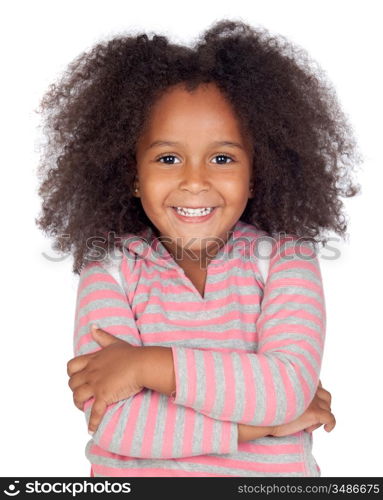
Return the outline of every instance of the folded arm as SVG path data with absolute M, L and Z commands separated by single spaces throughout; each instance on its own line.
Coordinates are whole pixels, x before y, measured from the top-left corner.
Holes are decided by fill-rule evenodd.
M 324 345 L 326 316 L 321 274 L 315 250 L 306 242 L 296 244 L 291 236 L 274 241 L 267 282 L 266 281 L 260 315 L 255 325 L 258 336 L 258 352 L 231 352 L 206 350 L 179 346 L 172 347 L 176 384 L 176 393 L 173 398 L 176 404 L 191 408 L 215 419 L 256 426 L 274 426 L 291 422 L 304 413 L 315 395 L 318 385 Z
M 216 453 L 221 454 L 237 452 L 238 446 L 238 426 L 232 422 L 214 419 L 185 406 L 175 404 L 168 396 L 146 388 L 139 393 L 131 397 L 108 406 L 105 414 L 93 438 L 97 445 L 111 452 L 127 456 L 142 458 L 175 458 Z M 102 348 L 91 337 L 91 324 L 96 323 L 104 330 L 113 335 L 134 345 L 143 345 L 135 321 L 134 316 L 124 292 L 113 276 L 100 263 L 92 262 L 82 270 L 78 286 L 75 317 L 73 349 L 75 356 L 91 353 Z M 84 404 L 86 422 L 88 426 L 93 397 Z

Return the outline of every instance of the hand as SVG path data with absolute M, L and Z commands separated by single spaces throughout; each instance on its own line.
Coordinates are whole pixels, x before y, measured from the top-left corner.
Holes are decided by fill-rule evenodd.
M 95 398 L 93 403 L 88 427 L 91 432 L 97 429 L 108 405 L 134 395 L 142 390 L 143 386 L 138 383 L 140 346 L 132 345 L 99 328 L 92 328 L 92 337 L 103 348 L 95 352 L 73 358 L 67 364 L 67 372 L 70 379 L 67 383 L 73 392 L 73 399 L 76 406 L 83 411 L 84 402 L 91 398 Z
M 311 432 L 319 427 L 323 424 L 326 431 L 331 432 L 336 424 L 335 416 L 331 412 L 331 395 L 327 390 L 323 389 L 320 380 L 319 382 L 317 391 L 309 406 L 303 414 L 295 420 L 286 424 L 275 426 L 272 430 L 271 435 L 277 437 L 282 437 L 303 430 L 307 432 Z

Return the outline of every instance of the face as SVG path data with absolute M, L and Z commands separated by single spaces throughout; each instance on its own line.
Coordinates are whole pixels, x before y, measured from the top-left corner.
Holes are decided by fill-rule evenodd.
M 241 216 L 249 198 L 253 197 L 251 173 L 252 169 L 252 147 L 242 132 L 240 124 L 230 104 L 214 83 L 200 85 L 194 92 L 189 92 L 180 85 L 172 87 L 155 103 L 146 127 L 138 141 L 136 150 L 137 170 L 136 194 L 140 199 L 145 213 L 158 230 L 163 244 L 174 255 L 176 247 L 178 259 L 180 255 L 179 249 L 191 250 L 197 256 L 207 252 L 212 256 L 227 241 L 230 231 Z M 215 207 L 210 216 L 200 222 L 190 217 L 183 220 L 178 216 L 173 207 Z

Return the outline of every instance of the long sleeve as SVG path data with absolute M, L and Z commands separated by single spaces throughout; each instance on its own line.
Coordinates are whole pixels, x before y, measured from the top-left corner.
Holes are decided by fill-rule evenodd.
M 109 405 L 99 426 L 93 437 L 94 442 L 100 447 L 111 452 L 130 457 L 147 458 L 175 458 L 209 454 L 223 454 L 236 452 L 238 448 L 238 427 L 235 423 L 221 421 L 202 414 L 192 409 L 177 405 L 166 395 L 144 388 L 141 392 L 131 397 Z M 78 285 L 74 326 L 74 337 L 73 342 L 74 356 L 97 351 L 102 348 L 91 338 L 90 329 L 91 323 L 96 323 L 107 332 L 134 345 L 142 345 L 142 341 L 126 296 L 119 283 L 100 263 L 92 262 L 83 268 Z M 88 425 L 94 397 L 84 404 L 85 417 Z
M 220 420 L 259 426 L 279 425 L 293 421 L 305 412 L 316 392 L 320 373 L 325 337 L 325 304 L 320 267 L 314 248 L 307 242 L 297 242 L 296 238 L 289 236 L 273 241 L 268 277 L 264 287 L 260 313 L 255 324 L 258 342 L 256 352 L 237 352 L 215 351 L 176 346 L 172 347 L 177 390 L 172 395 L 173 401 L 178 405 L 192 408 L 204 414 Z

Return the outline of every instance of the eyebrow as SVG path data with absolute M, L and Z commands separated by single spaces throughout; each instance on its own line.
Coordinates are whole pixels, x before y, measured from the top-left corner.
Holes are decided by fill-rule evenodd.
M 236 142 L 228 141 L 216 141 L 209 144 L 212 146 L 226 146 L 239 148 L 243 150 L 244 150 L 244 147 L 240 144 Z M 152 148 L 156 146 L 174 146 L 182 144 L 178 142 L 159 140 L 157 140 L 150 144 L 146 149 L 147 150 Z

